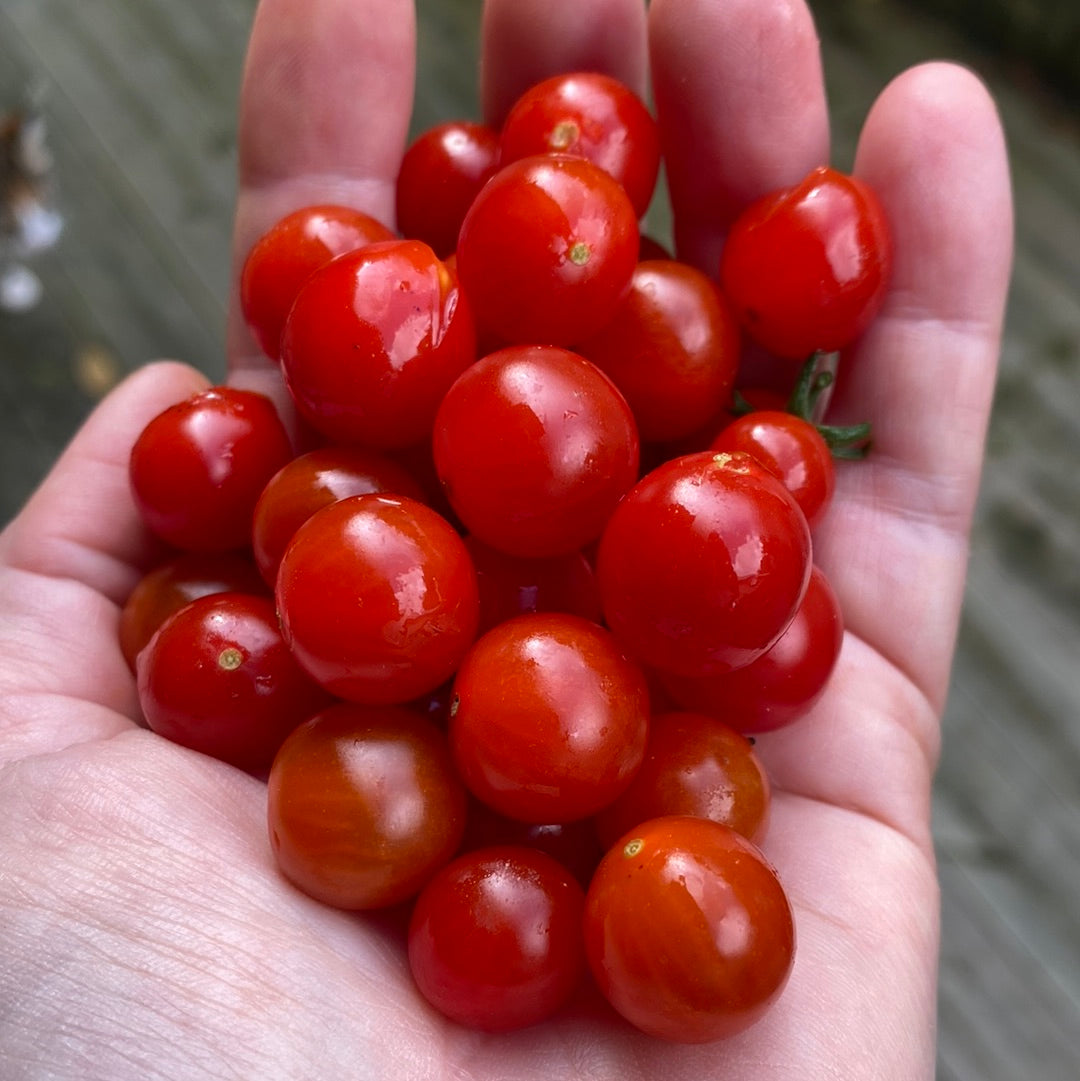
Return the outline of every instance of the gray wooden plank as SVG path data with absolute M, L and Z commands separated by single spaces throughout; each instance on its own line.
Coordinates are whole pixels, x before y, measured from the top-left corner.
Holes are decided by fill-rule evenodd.
M 219 64 L 213 78 L 188 79 L 186 67 L 175 62 L 171 41 L 148 38 L 132 14 L 146 7 L 102 2 L 72 5 L 50 0 L 10 0 L 4 15 L 37 60 L 38 67 L 80 122 L 77 127 L 93 139 L 97 168 L 124 203 L 125 212 L 200 318 L 220 334 L 224 319 L 224 298 L 228 280 L 228 216 L 235 180 L 234 124 L 232 115 L 239 78 L 239 59 L 234 41 L 231 64 Z M 209 108 L 204 94 L 212 90 L 214 106 Z
M 1076 1032 L 1080 1032 L 1080 1012 L 1049 980 L 1045 971 L 1016 940 L 1002 937 L 995 913 L 988 907 L 985 891 L 971 878 L 968 859 L 958 862 L 944 856 L 938 865 L 944 894 L 942 968 L 939 1003 L 938 1081 L 985 1081 L 989 1078 L 1042 1081 L 1074 1081 L 1080 1070 Z

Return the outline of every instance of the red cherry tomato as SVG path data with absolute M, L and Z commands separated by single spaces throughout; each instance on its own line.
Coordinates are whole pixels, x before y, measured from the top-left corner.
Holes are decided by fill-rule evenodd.
M 318 510 L 294 535 L 279 566 L 276 594 L 284 635 L 303 667 L 320 683 L 340 698 L 370 704 L 399 703 L 420 697 L 450 679 L 476 634 L 479 606 L 475 571 L 461 538 L 446 521 L 428 507 L 406 497 L 372 494 L 348 497 Z
M 685 675 L 702 675 L 740 667 L 764 653 L 790 624 L 806 589 L 811 567 L 811 539 L 804 515 L 782 484 L 750 455 L 703 453 L 681 457 L 657 467 L 637 484 L 614 511 L 601 538 L 596 569 L 607 623 L 635 657 L 646 665 Z
M 595 332 L 610 318 L 628 286 L 637 260 L 639 237 L 635 211 L 620 184 L 602 170 L 584 159 L 558 155 L 539 155 L 521 159 L 501 168 L 478 193 L 462 224 L 457 251 L 457 264 L 462 287 L 474 312 L 481 336 L 509 344 L 539 343 L 568 346 Z
M 456 377 L 475 359 L 476 342 L 472 318 L 452 272 L 421 241 L 403 240 L 372 244 L 339 257 L 313 274 L 301 289 L 290 312 L 282 339 L 282 367 L 286 384 L 303 418 L 332 442 L 360 444 L 380 449 L 402 448 L 429 439 L 437 404 Z
M 131 592 L 120 613 L 119 638 L 121 649 L 133 672 L 136 658 L 166 618 L 199 597 L 226 592 L 241 592 L 259 595 L 268 593 L 265 584 L 251 558 L 237 553 L 181 553 L 147 572 Z
M 298 725 L 327 703 L 327 695 L 303 672 L 282 639 L 273 602 L 267 597 L 231 592 L 202 596 L 167 618 L 137 660 L 139 699 L 148 728 L 172 741 L 256 773 L 267 769 L 283 740 Z
M 664 674 L 659 677 L 666 692 L 684 707 L 713 715 L 741 732 L 754 733 L 778 729 L 798 720 L 818 701 L 824 692 L 839 655 L 843 637 L 843 623 L 838 601 L 824 573 L 814 567 L 805 595 L 793 620 L 780 638 L 767 652 L 745 667 L 719 675 L 691 678 Z
M 394 233 L 379 221 L 357 209 L 334 205 L 320 205 L 298 209 L 282 219 L 254 245 L 244 264 L 240 286 L 241 307 L 246 321 L 266 355 L 275 360 L 279 359 L 281 335 L 288 313 L 302 285 L 313 272 L 336 256 L 373 242 L 393 239 Z
M 595 817 L 596 832 L 605 850 L 640 823 L 663 815 L 692 815 L 723 823 L 758 844 L 763 838 L 769 821 L 770 789 L 768 778 L 749 738 L 710 715 L 686 712 L 668 712 L 652 717 L 644 762 L 626 790 Z
M 292 446 L 271 400 L 259 394 L 224 386 L 201 391 L 162 412 L 145 427 L 133 447 L 130 460 L 130 479 L 135 502 L 145 522 L 154 533 L 178 548 L 194 551 L 226 551 L 249 546 L 254 506 L 267 481 L 292 457 Z
M 780 995 L 789 977 L 796 943 L 792 909 L 775 871 L 752 843 L 727 826 L 702 818 L 669 815 L 642 824 L 621 838 L 601 861 L 587 892 L 584 926 L 588 961 L 597 984 L 618 1012 L 647 1034 L 674 1042 L 699 1043 L 730 1037 L 757 1022 Z
M 825 440 L 813 424 L 792 413 L 772 410 L 752 412 L 736 419 L 722 429 L 712 442 L 709 449 L 720 452 L 746 452 L 758 460 L 783 483 L 800 507 L 812 529 L 819 525 L 831 502 L 835 488 L 835 469 L 831 452 Z
M 268 783 L 268 829 L 273 852 L 283 874 L 305 893 L 333 907 L 358 910 L 387 907 L 413 896 L 433 874 L 454 856 L 465 826 L 465 793 L 453 770 L 443 734 L 422 717 L 405 708 L 392 706 L 370 708 L 341 703 L 332 705 L 298 727 L 283 744 L 271 767 Z
M 553 612 L 519 616 L 496 627 L 480 638 L 464 659 L 455 678 L 450 727 L 451 746 L 462 780 L 477 798 L 508 817 L 541 824 L 572 821 L 596 813 L 627 787 L 643 758 L 648 727 L 649 696 L 644 674 L 624 656 L 610 632 L 582 618 Z
M 638 467 L 638 437 L 629 405 L 607 377 L 583 357 L 555 346 L 509 347 L 486 356 L 467 370 L 447 392 L 437 415 L 433 445 L 435 465 L 451 505 L 469 531 L 489 545 L 512 554 L 531 557 L 554 556 L 577 550 L 598 536 L 614 506 L 635 481 Z
M 480 631 L 485 631 L 514 616 L 535 612 L 568 612 L 598 623 L 601 619 L 599 594 L 592 565 L 580 551 L 540 559 L 512 556 L 493 548 L 468 535 L 465 540 L 477 572 L 480 601 Z
M 499 845 L 462 855 L 436 874 L 417 898 L 408 933 L 408 961 L 418 989 L 432 1006 L 456 1022 L 481 1031 L 507 1031 L 536 1023 L 555 1013 L 577 989 L 585 971 L 582 931 L 583 892 L 568 870 L 537 849 Z
M 651 441 L 672 440 L 687 436 L 715 416 L 729 401 L 739 361 L 740 332 L 734 315 L 717 286 L 701 271 L 676 261 L 651 260 L 637 264 L 629 290 L 608 323 L 595 335 L 574 347 L 608 374 L 630 404 L 642 439 Z
M 455 252 L 462 221 L 477 193 L 499 166 L 499 134 L 492 128 L 483 124 L 464 121 L 454 121 L 438 125 L 421 133 L 411 144 L 403 156 L 396 181 L 396 211 L 398 227 L 404 236 L 424 241 L 443 259 Z
M 403 466 L 376 452 L 354 447 L 326 447 L 311 451 L 294 459 L 286 465 L 268 482 L 257 503 L 253 515 L 252 544 L 255 560 L 264 579 L 273 588 L 280 561 L 289 542 L 296 531 L 315 511 L 328 504 L 349 496 L 372 493 L 392 493 L 423 501 L 423 494 L 418 484 Z
M 825 166 L 813 170 L 798 185 L 768 195 L 747 207 L 731 226 L 722 254 L 719 278 L 748 335 L 777 356 L 804 361 L 814 352 L 841 350 L 862 334 L 882 305 L 893 265 L 891 236 L 883 209 L 873 191 L 862 181 Z
M 638 218 L 644 215 L 651 201 L 659 170 L 660 146 L 657 124 L 642 100 L 624 84 L 609 75 L 593 72 L 559 74 L 532 86 L 519 98 L 504 121 L 500 137 L 501 159 L 504 164 L 532 155 L 553 153 L 584 157 L 616 179 L 626 191 Z

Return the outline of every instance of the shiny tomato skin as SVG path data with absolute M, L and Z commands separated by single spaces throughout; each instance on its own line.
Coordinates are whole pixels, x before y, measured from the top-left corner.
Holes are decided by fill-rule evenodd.
M 450 743 L 461 777 L 474 796 L 505 816 L 538 824 L 570 822 L 591 815 L 615 799 L 628 785 L 643 759 L 648 730 L 649 694 L 644 674 L 624 655 L 608 630 L 581 618 L 558 612 L 518 616 L 485 633 L 475 644 L 461 664 L 454 681 L 450 726 Z
M 305 893 L 333 907 L 350 910 L 383 908 L 411 898 L 438 869 L 455 855 L 465 823 L 465 793 L 454 772 L 443 734 L 424 718 L 401 706 L 366 707 L 337 702 L 303 723 L 286 739 L 274 760 L 268 780 L 267 823 L 273 853 L 284 876 Z
M 256 566 L 248 556 L 240 553 L 181 553 L 154 567 L 141 578 L 125 602 L 120 614 L 118 635 L 121 649 L 133 672 L 137 656 L 166 618 L 199 597 L 226 592 L 241 592 L 268 596 L 268 590 Z
M 314 271 L 338 255 L 374 242 L 393 239 L 394 234 L 388 227 L 366 213 L 350 207 L 328 204 L 300 208 L 282 218 L 255 243 L 242 268 L 240 291 L 241 310 L 247 323 L 265 354 L 273 360 L 279 359 L 281 336 L 288 313 L 301 287 Z
M 450 504 L 470 532 L 485 543 L 513 555 L 538 558 L 567 554 L 596 539 L 615 505 L 636 480 L 639 460 L 639 440 L 630 407 L 609 378 L 576 353 L 555 346 L 518 346 L 501 349 L 477 361 L 447 392 L 436 418 L 433 446 L 435 466 Z
M 667 712 L 652 716 L 644 761 L 626 790 L 595 817 L 596 832 L 605 850 L 641 822 L 666 815 L 691 815 L 718 821 L 758 844 L 764 839 L 769 819 L 771 791 L 767 774 L 749 738 L 712 716 L 691 712 Z
M 811 537 L 804 515 L 782 484 L 750 455 L 702 452 L 674 459 L 649 472 L 625 497 L 610 517 L 599 545 L 596 568 L 606 623 L 641 664 L 684 675 L 703 675 L 741 667 L 767 651 L 792 620 L 805 591 L 811 568 Z
M 228 592 L 201 596 L 167 618 L 137 659 L 138 694 L 148 728 L 173 741 L 256 774 L 267 769 L 283 740 L 299 724 L 325 705 L 329 697 L 303 672 L 282 639 L 273 602 L 265 596 Z
M 587 958 L 597 985 L 618 1012 L 646 1034 L 676 1043 L 705 1043 L 733 1036 L 759 1021 L 783 991 L 791 971 L 795 947 L 795 927 L 791 906 L 777 874 L 755 845 L 730 828 L 704 818 L 667 815 L 642 824 L 620 838 L 603 858 L 587 891 L 584 926 Z
M 660 143 L 657 123 L 642 100 L 627 86 L 611 76 L 596 72 L 575 72 L 555 75 L 532 86 L 518 99 L 504 121 L 499 138 L 502 164 L 533 155 L 553 153 L 584 157 L 618 180 L 627 194 L 639 219 L 649 208 L 658 175 L 660 159 Z
M 398 228 L 404 236 L 425 241 L 441 258 L 454 255 L 462 221 L 477 193 L 499 166 L 499 133 L 486 124 L 460 120 L 439 124 L 422 132 L 414 139 L 403 156 L 396 180 L 396 212 Z
M 454 274 L 425 243 L 409 239 L 374 243 L 342 255 L 314 273 L 302 287 L 288 316 L 282 339 L 282 369 L 286 385 L 303 419 L 330 441 L 387 450 L 400 449 L 429 439 L 437 404 L 456 377 L 476 358 L 474 322 Z
M 685 437 L 709 421 L 728 403 L 738 367 L 741 333 L 733 312 L 715 283 L 697 268 L 672 260 L 650 260 L 638 263 L 628 291 L 611 318 L 598 333 L 574 348 L 608 374 L 632 407 L 642 441 L 666 441 Z
M 706 712 L 743 733 L 758 733 L 780 729 L 802 718 L 823 695 L 840 654 L 843 638 L 843 619 L 837 598 L 823 571 L 814 566 L 804 598 L 791 623 L 779 639 L 767 652 L 743 668 L 717 675 L 693 678 L 665 674 L 660 677 L 665 692 L 684 708 Z
M 369 494 L 349 497 L 322 508 L 300 527 L 287 548 L 277 576 L 276 596 L 284 635 L 303 667 L 335 696 L 372 705 L 407 702 L 435 689 L 453 674 L 476 635 L 479 605 L 475 572 L 462 540 L 448 522 L 425 505 L 403 496 Z
M 708 449 L 724 452 L 742 451 L 751 454 L 781 481 L 799 505 L 812 529 L 816 528 L 824 517 L 835 491 L 835 469 L 831 452 L 824 438 L 812 423 L 786 411 L 758 410 L 736 418 L 716 435 Z
M 637 258 L 639 235 L 635 211 L 621 186 L 605 172 L 584 159 L 560 155 L 534 155 L 503 166 L 479 192 L 463 221 L 457 248 L 457 267 L 463 289 L 473 310 L 481 338 L 506 344 L 544 344 L 569 346 L 595 332 L 609 319 L 629 284 Z
M 862 334 L 882 306 L 892 270 L 892 239 L 884 211 L 872 189 L 858 179 L 828 167 L 818 167 L 793 187 L 770 193 L 748 206 L 732 224 L 721 256 L 720 282 L 748 335 L 777 356 L 803 361 L 816 351 L 830 352 L 846 347 Z
M 535 558 L 513 556 L 495 549 L 472 536 L 466 536 L 465 541 L 477 572 L 480 601 L 480 633 L 514 616 L 534 612 L 568 612 L 598 623 L 602 617 L 598 589 L 592 565 L 583 553 L 577 550 L 558 556 Z
M 408 932 L 408 961 L 417 987 L 430 1004 L 457 1023 L 480 1031 L 505 1032 L 534 1024 L 551 1016 L 575 993 L 585 969 L 582 932 L 583 890 L 571 874 L 542 851 L 504 844 L 463 854 L 437 873 L 418 895 Z
M 316 510 L 340 499 L 355 495 L 374 493 L 392 493 L 423 501 L 423 494 L 419 485 L 404 467 L 382 454 L 359 447 L 332 446 L 314 449 L 293 459 L 269 480 L 254 509 L 252 532 L 252 549 L 255 561 L 265 581 L 273 588 L 281 558 L 294 533 Z
M 146 425 L 132 448 L 129 470 L 132 492 L 142 518 L 154 533 L 177 548 L 193 551 L 229 551 L 249 546 L 254 506 L 265 484 L 292 456 L 292 446 L 272 401 L 261 394 L 221 385 L 201 391 L 163 411 Z

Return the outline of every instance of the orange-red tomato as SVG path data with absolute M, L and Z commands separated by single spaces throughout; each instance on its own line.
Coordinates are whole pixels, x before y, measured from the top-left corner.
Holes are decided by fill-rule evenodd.
M 411 897 L 457 851 L 465 824 L 465 792 L 453 769 L 444 735 L 423 717 L 406 708 L 389 706 L 371 708 L 342 703 L 330 706 L 297 728 L 283 744 L 271 767 L 268 785 L 268 830 L 274 854 L 282 873 L 305 893 L 335 907 L 358 910 L 386 907 Z
M 644 823 L 619 839 L 602 860 L 586 893 L 585 936 L 588 961 L 597 984 L 616 1010 L 642 1031 L 673 1042 L 700 1043 L 730 1037 L 758 1021 L 782 992 L 791 970 L 796 940 L 791 906 L 777 874 L 755 845 L 727 826 L 697 817 L 667 816 Z
M 758 844 L 763 839 L 769 822 L 770 788 L 767 774 L 749 738 L 714 717 L 692 712 L 669 712 L 652 716 L 644 761 L 629 786 L 613 803 L 596 815 L 595 828 L 605 850 L 623 834 L 640 823 L 664 815 L 693 815 L 724 823 Z

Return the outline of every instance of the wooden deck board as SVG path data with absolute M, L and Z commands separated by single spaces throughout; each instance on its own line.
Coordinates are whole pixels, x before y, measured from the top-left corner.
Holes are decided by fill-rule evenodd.
M 966 606 L 945 725 L 943 757 L 934 795 L 934 827 L 941 867 L 943 928 L 939 1047 L 940 1081 L 1074 1081 L 1080 1070 L 1080 695 L 1080 483 L 1080 423 L 1080 121 L 1030 79 L 971 46 L 962 35 L 894 0 L 828 0 L 817 7 L 839 165 L 849 164 L 864 113 L 887 80 L 912 63 L 938 56 L 960 57 L 984 75 L 996 95 L 1009 139 L 1017 204 L 1017 254 L 985 477 L 976 517 Z M 47 293 L 37 310 L 0 319 L 0 521 L 6 520 L 36 483 L 99 394 L 120 374 L 157 355 L 181 356 L 219 377 L 235 164 L 235 97 L 254 0 L 187 5 L 158 0 L 3 0 L 0 4 L 0 106 L 33 78 L 44 80 L 66 230 L 60 246 L 37 262 Z M 420 63 L 413 129 L 475 111 L 476 0 L 420 0 Z

